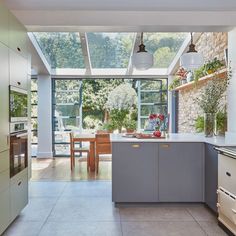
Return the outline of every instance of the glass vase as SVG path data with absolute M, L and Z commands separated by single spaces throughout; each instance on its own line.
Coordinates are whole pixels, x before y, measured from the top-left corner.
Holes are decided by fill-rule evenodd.
M 204 113 L 204 131 L 205 137 L 212 137 L 214 134 L 215 128 L 216 118 L 216 114 L 214 113 Z

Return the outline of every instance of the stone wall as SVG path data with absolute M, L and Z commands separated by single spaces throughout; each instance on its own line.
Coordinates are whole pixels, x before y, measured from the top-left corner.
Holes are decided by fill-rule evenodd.
M 194 86 L 190 88 L 187 88 L 183 90 L 179 91 L 179 107 L 178 128 L 178 132 L 185 132 L 192 133 L 196 132 L 195 129 L 195 121 L 198 115 L 203 115 L 202 111 L 199 108 L 195 101 L 195 100 L 200 94 L 206 83 L 202 83 L 204 84 Z M 227 33 L 202 33 L 199 39 L 196 43 L 196 49 L 203 54 L 205 61 L 211 60 L 215 57 L 221 60 L 224 60 L 224 52 L 228 44 L 228 40 Z

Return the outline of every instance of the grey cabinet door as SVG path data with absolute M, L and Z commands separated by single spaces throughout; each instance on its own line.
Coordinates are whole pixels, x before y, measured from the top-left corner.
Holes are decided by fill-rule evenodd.
M 8 48 L 0 42 L 0 152 L 4 151 L 8 149 L 9 149 L 9 145 L 8 141 L 9 137 L 9 75 Z
M 217 193 L 216 193 L 218 185 L 218 154 L 216 150 L 214 150 L 214 146 L 209 144 L 205 144 L 205 201 L 208 206 L 215 212 L 217 212 L 217 205 L 216 207 L 217 201 Z
M 112 146 L 112 198 L 114 202 L 157 202 L 157 197 L 158 184 L 157 173 L 158 145 L 151 143 L 113 143 Z
M 164 143 L 159 145 L 159 171 L 158 169 L 159 177 L 159 200 L 162 202 L 203 202 L 204 200 L 203 192 L 204 182 L 203 184 L 204 176 L 204 145 L 200 143 Z

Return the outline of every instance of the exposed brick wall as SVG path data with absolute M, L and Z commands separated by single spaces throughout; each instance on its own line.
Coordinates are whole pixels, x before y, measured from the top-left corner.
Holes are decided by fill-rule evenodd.
M 196 132 L 195 129 L 195 120 L 199 115 L 203 115 L 197 104 L 196 105 L 195 100 L 200 94 L 206 83 L 199 85 L 184 89 L 179 92 L 179 111 L 178 128 L 178 132 L 183 132 L 192 133 Z M 215 57 L 221 60 L 224 60 L 224 50 L 228 47 L 227 45 L 228 37 L 227 33 L 203 33 L 196 44 L 196 49 L 203 54 L 205 61 L 211 60 Z M 226 101 L 222 101 L 223 105 Z

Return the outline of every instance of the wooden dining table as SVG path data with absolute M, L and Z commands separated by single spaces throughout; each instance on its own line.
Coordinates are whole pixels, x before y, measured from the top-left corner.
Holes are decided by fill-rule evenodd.
M 96 142 L 96 138 L 95 134 L 83 134 L 75 133 L 73 139 L 74 142 L 89 142 L 90 144 L 90 152 L 89 159 L 87 160 L 89 163 L 89 167 L 90 171 L 95 171 L 95 154 Z

